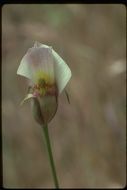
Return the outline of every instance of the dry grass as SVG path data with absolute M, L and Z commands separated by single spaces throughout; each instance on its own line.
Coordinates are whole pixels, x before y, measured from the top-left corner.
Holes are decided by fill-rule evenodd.
M 61 188 L 62 187 L 80 188 L 101 187 L 123 187 L 125 184 L 126 135 L 126 121 L 125 117 L 126 113 L 125 103 L 126 99 L 125 86 L 125 79 L 126 46 L 125 42 L 126 38 L 126 8 L 122 5 L 75 5 L 71 4 L 59 5 L 42 5 L 5 5 L 2 9 L 2 126 L 3 158 L 3 177 L 4 187 L 23 187 L 27 188 L 40 187 L 53 187 L 53 183 L 48 161 L 47 154 L 42 138 L 42 134 L 41 128 L 37 125 L 32 116 L 29 103 L 20 108 L 20 102 L 26 93 L 26 80 L 15 75 L 21 59 L 26 52 L 28 48 L 33 46 L 34 41 L 38 41 L 45 44 L 50 45 L 65 59 L 72 71 L 73 76 L 67 87 L 68 91 L 70 95 L 71 105 L 69 105 L 64 94 L 59 97 L 59 107 L 56 115 L 49 125 L 49 129 Z

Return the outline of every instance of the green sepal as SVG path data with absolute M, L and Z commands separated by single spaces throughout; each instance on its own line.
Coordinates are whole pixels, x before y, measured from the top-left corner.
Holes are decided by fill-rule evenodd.
M 22 106 L 26 100 L 31 99 L 29 98 L 34 98 L 36 97 L 32 94 L 27 94 L 25 98 L 21 101 L 20 106 Z
M 65 94 L 67 98 L 69 104 L 70 104 L 70 100 L 68 92 L 65 90 Z

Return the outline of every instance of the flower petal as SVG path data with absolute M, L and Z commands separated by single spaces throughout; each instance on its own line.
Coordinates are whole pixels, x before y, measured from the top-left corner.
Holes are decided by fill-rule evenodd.
M 29 50 L 26 54 L 21 61 L 20 65 L 18 69 L 17 74 L 24 76 L 28 78 L 34 82 L 35 83 L 37 83 L 38 79 L 41 77 L 47 80 L 52 80 L 52 84 L 54 81 L 54 66 L 53 62 L 52 49 L 49 47 L 40 47 L 34 46 L 33 48 L 29 49 Z
M 35 41 L 34 46 L 35 47 L 41 47 L 48 48 L 52 48 L 52 47 L 41 43 L 37 41 Z
M 71 71 L 67 64 L 65 62 L 52 48 L 52 47 L 42 44 L 38 42 L 35 42 L 34 47 L 29 49 L 25 56 L 22 59 L 20 65 L 18 69 L 17 74 L 24 76 L 29 79 L 33 81 L 31 82 L 38 83 L 36 82 L 40 79 L 38 78 L 43 78 L 49 82 L 50 84 L 52 80 L 52 83 L 56 81 L 59 93 L 60 94 L 67 84 L 71 77 L 72 76 Z
M 29 79 L 31 79 L 31 75 L 29 67 L 29 63 L 28 65 L 27 60 L 26 56 L 27 58 L 26 54 L 22 59 L 17 71 L 17 74 L 25 77 Z
M 55 61 L 55 76 L 57 84 L 57 85 L 59 92 L 60 93 L 61 93 L 63 89 L 64 89 L 71 77 L 72 76 L 70 68 L 68 66 L 62 58 L 53 50 L 52 51 Z
M 60 94 L 67 84 L 71 77 L 72 76 L 70 68 L 68 66 L 62 58 L 52 49 L 52 53 L 55 61 L 54 67 L 55 71 L 55 76 L 56 80 L 59 93 Z M 35 42 L 34 46 L 36 47 L 40 47 L 51 48 L 53 48 L 46 45 L 42 44 L 38 42 Z

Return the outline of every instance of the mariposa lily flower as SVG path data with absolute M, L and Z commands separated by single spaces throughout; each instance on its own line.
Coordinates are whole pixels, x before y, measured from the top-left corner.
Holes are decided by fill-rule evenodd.
M 29 88 L 27 96 L 26 96 L 22 102 L 23 104 L 27 99 L 32 99 L 32 107 L 34 115 L 35 118 L 38 123 L 42 124 L 49 123 L 54 116 L 57 110 L 58 104 L 58 97 L 59 95 L 63 90 L 67 84 L 71 77 L 71 71 L 67 64 L 65 62 L 53 49 L 53 48 L 35 41 L 34 47 L 30 48 L 22 59 L 18 69 L 17 72 L 18 75 L 21 75 L 29 79 Z

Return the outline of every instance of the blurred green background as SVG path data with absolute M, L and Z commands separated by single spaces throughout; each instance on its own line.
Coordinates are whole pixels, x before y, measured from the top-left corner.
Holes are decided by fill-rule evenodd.
M 35 41 L 52 46 L 67 63 L 71 69 L 73 75 L 67 86 L 67 90 L 70 97 L 71 104 L 69 106 L 64 92 L 59 98 L 59 106 L 56 115 L 49 125 L 49 130 L 57 171 L 61 188 L 76 188 L 123 187 L 126 183 L 126 172 L 125 168 L 126 162 L 126 96 L 125 88 L 126 82 L 126 9 L 124 5 L 113 5 L 111 4 L 107 5 L 67 4 L 37 4 L 30 5 L 24 4 L 4 5 L 2 9 L 2 134 L 3 156 L 3 179 L 4 187 L 23 187 L 27 188 L 42 187 L 54 187 L 47 154 L 45 147 L 42 130 L 38 124 L 33 119 L 29 102 L 20 107 L 20 103 L 26 94 L 27 90 L 27 84 L 26 79 L 15 74 L 22 58 L 28 49 L 33 46 Z

